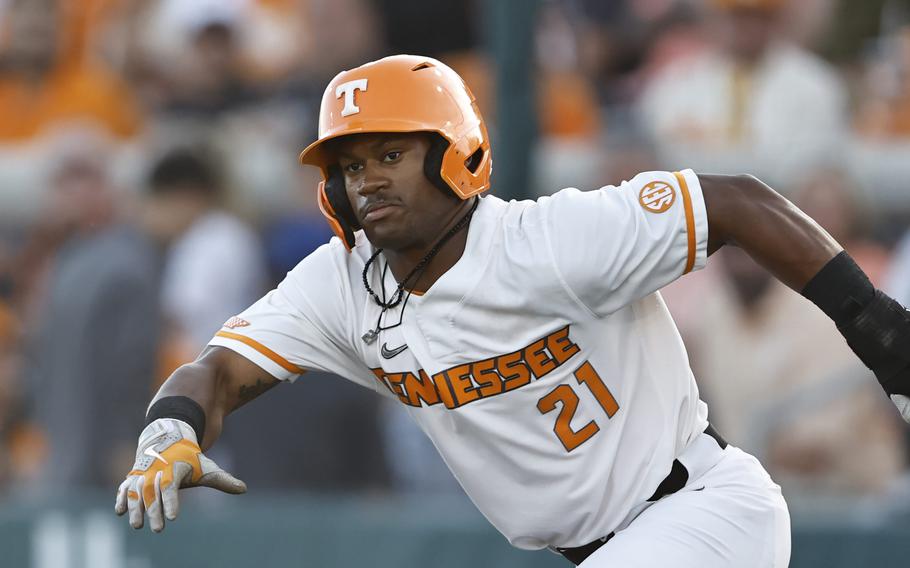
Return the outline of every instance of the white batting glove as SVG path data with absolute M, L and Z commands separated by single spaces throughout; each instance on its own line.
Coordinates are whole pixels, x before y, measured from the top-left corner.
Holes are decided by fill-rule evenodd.
M 246 484 L 225 471 L 203 454 L 193 429 L 189 424 L 176 419 L 162 418 L 152 422 L 140 434 L 134 467 L 118 489 L 115 502 L 115 512 L 122 516 L 128 509 L 130 525 L 136 529 L 142 528 L 144 521 L 144 512 L 148 514 L 150 527 L 155 533 L 163 530 L 166 519 L 172 521 L 178 516 L 178 490 L 185 487 L 206 486 L 231 494 L 246 493 Z
M 910 398 L 904 395 L 897 394 L 893 394 L 889 396 L 898 409 L 901 415 L 906 422 L 910 423 Z

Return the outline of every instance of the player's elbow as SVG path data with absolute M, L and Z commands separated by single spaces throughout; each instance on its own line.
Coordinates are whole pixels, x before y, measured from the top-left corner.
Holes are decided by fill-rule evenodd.
M 771 193 L 775 193 L 771 188 L 755 176 L 751 174 L 723 175 L 712 174 L 699 174 L 699 179 L 706 199 L 717 198 L 716 193 L 733 201 L 748 202 L 766 198 Z
M 788 206 L 788 201 L 756 177 L 750 174 L 728 175 L 705 174 L 699 175 L 699 179 L 705 204 L 709 229 L 709 247 L 712 252 L 724 244 L 737 242 L 739 234 L 743 231 L 750 231 L 752 224 L 758 222 L 771 210 Z

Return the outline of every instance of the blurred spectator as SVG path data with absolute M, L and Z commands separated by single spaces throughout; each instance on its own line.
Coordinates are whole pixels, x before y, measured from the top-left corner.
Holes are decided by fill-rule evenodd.
M 860 3 L 853 0 L 831 0 L 831 15 L 827 37 L 823 40 L 824 52 L 837 62 L 852 65 L 856 64 L 861 56 L 882 36 L 887 36 L 910 20 L 910 0 L 864 0 Z
M 338 72 L 338 67 L 321 70 L 349 47 L 339 48 L 338 22 L 330 22 L 335 26 L 330 50 L 314 48 L 322 16 L 342 10 L 339 6 L 358 2 L 313 2 L 301 0 L 159 0 L 135 8 L 128 19 L 136 35 L 128 59 L 133 78 L 151 112 L 149 135 L 152 147 L 171 148 L 178 139 L 180 144 L 208 148 L 223 158 L 220 175 L 235 190 L 231 200 L 250 217 L 285 215 L 294 200 L 291 190 L 298 183 L 296 155 L 303 141 L 312 137 L 325 79 L 321 75 Z M 361 28 L 362 13 L 340 13 L 345 31 Z
M 142 113 L 135 103 L 132 90 L 99 53 L 97 36 L 109 21 L 114 0 L 10 0 L 0 3 L 0 189 L 0 221 L 8 228 L 23 230 L 42 213 L 39 209 L 47 189 L 46 178 L 54 171 L 58 140 L 73 131 L 96 130 L 99 134 L 124 143 L 135 140 L 142 124 Z M 112 148 L 111 161 L 119 166 L 126 164 Z
M 50 490 L 73 486 L 94 486 L 109 488 L 129 465 L 151 387 L 159 327 L 156 262 L 152 246 L 132 227 L 123 223 L 121 204 L 105 170 L 108 156 L 89 146 L 63 157 L 53 179 L 53 191 L 45 222 L 53 226 L 46 230 L 62 235 L 41 292 L 40 311 L 36 313 L 28 339 L 27 362 L 24 371 L 34 419 L 48 437 L 49 457 L 40 475 L 41 487 Z
M 546 195 L 568 186 L 587 188 L 599 187 L 605 184 L 604 150 L 600 140 L 602 131 L 601 114 L 597 93 L 590 78 L 582 74 L 577 34 L 580 26 L 572 17 L 572 11 L 565 3 L 548 2 L 541 7 L 535 39 L 538 65 L 536 69 L 537 105 L 539 136 L 532 161 L 531 179 L 533 184 L 532 193 L 536 195 Z
M 711 0 L 713 20 L 706 31 L 718 41 L 715 48 L 669 65 L 649 84 L 640 101 L 640 118 L 658 148 L 662 167 L 674 169 L 686 167 L 719 173 L 753 173 L 785 192 L 798 172 L 836 160 L 846 128 L 846 92 L 841 80 L 824 62 L 781 36 L 781 19 L 785 0 Z
M 875 285 L 880 286 L 891 257 L 886 248 L 877 241 L 883 236 L 872 232 L 875 226 L 872 222 L 865 195 L 861 192 L 853 178 L 843 169 L 832 167 L 811 171 L 798 181 L 793 192 L 792 201 L 819 224 L 846 249 L 866 273 Z
M 200 26 L 193 37 L 192 49 L 189 60 L 193 62 L 192 71 L 181 75 L 184 79 L 176 91 L 166 110 L 183 114 L 195 114 L 203 117 L 220 113 L 235 107 L 247 104 L 253 100 L 253 94 L 242 79 L 238 61 L 235 31 L 230 25 L 219 22 L 209 22 Z
M 838 495 L 881 493 L 897 479 L 905 464 L 901 424 L 872 376 L 856 358 L 825 314 L 777 281 L 740 250 L 727 247 L 711 259 L 721 272 L 721 285 L 702 295 L 699 305 L 700 318 L 687 340 L 701 391 L 711 406 L 712 421 L 733 444 L 757 455 L 786 492 L 827 492 Z
M 904 181 L 910 173 L 910 21 L 910 9 L 894 31 L 870 44 L 859 92 L 855 124 L 855 135 L 850 142 L 849 164 L 857 179 L 861 179 L 879 211 L 890 217 L 910 217 L 910 195 Z
M 144 209 L 144 223 L 150 234 L 167 248 L 162 285 L 162 309 L 168 325 L 167 341 L 178 364 L 193 358 L 227 319 L 238 313 L 258 299 L 266 285 L 265 267 L 259 240 L 252 230 L 240 219 L 220 207 L 223 196 L 222 182 L 213 164 L 200 154 L 187 150 L 174 150 L 163 157 L 153 166 L 149 179 L 149 194 Z
M 84 20 L 97 2 L 65 2 L 61 0 L 10 0 L 5 12 L 3 36 L 0 46 L 0 127 L 0 142 L 24 141 L 67 122 L 78 121 L 96 124 L 115 136 L 128 137 L 137 133 L 140 125 L 140 116 L 127 85 L 101 61 L 85 50 L 85 36 L 90 28 Z
M 575 15 L 577 22 L 579 59 L 585 76 L 594 82 L 602 102 L 610 112 L 627 113 L 641 87 L 642 80 L 664 65 L 667 60 L 685 57 L 704 48 L 705 40 L 694 3 L 686 0 L 605 1 L 599 0 L 561 0 Z
M 443 1 L 439 2 L 427 2 L 420 0 L 371 0 L 373 11 L 380 21 L 386 50 L 389 54 L 400 53 L 416 53 L 436 58 L 443 58 L 448 55 L 476 49 L 482 28 L 482 20 L 479 16 L 479 6 L 474 1 L 462 2 Z M 445 22 L 445 25 L 431 25 L 430 22 Z
M 22 421 L 21 410 L 22 406 L 21 385 L 19 374 L 19 355 L 20 347 L 18 339 L 21 327 L 9 301 L 9 285 L 11 278 L 10 272 L 11 268 L 6 250 L 0 246 L 0 496 L 9 484 L 11 478 L 15 477 L 14 466 L 15 459 L 12 450 L 15 446 L 15 440 Z
M 331 230 L 319 212 L 311 210 L 304 210 L 296 215 L 279 219 L 270 226 L 265 236 L 265 243 L 271 284 L 276 284 L 305 257 L 321 245 L 328 242 L 333 235 Z M 314 202 L 313 209 L 317 208 Z
M 870 62 L 867 79 L 863 84 L 863 93 L 857 113 L 857 129 L 861 136 L 876 138 L 910 137 L 910 24 L 901 27 L 893 34 L 878 41 L 877 57 Z
M 184 28 L 187 45 L 178 64 L 161 66 L 160 72 L 164 73 L 168 91 L 167 97 L 162 103 L 160 110 L 205 120 L 255 101 L 255 95 L 243 64 L 238 27 L 244 14 L 244 2 L 228 1 L 219 3 L 207 2 L 161 2 L 161 10 L 178 12 L 172 18 L 180 18 L 182 22 L 173 22 L 177 29 Z

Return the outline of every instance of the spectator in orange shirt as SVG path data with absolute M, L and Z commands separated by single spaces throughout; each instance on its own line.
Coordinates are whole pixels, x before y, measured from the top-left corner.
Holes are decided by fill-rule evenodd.
M 16 142 L 31 139 L 57 125 L 77 121 L 94 122 L 116 137 L 127 138 L 136 134 L 140 126 L 140 116 L 128 87 L 106 66 L 86 52 L 84 39 L 73 36 L 89 34 L 90 26 L 65 25 L 64 12 L 72 19 L 72 11 L 79 13 L 88 9 L 81 3 L 64 6 L 63 0 L 11 0 L 6 12 L 5 25 L 0 39 L 0 142 Z

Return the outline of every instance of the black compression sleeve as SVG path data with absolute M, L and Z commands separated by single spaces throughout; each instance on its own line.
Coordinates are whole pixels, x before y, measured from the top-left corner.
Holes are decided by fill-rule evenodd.
M 804 287 L 801 294 L 815 304 L 840 327 L 853 320 L 875 297 L 875 289 L 865 274 L 846 251 L 842 251 L 825 265 Z
M 824 266 L 803 289 L 802 294 L 818 306 L 833 320 L 853 351 L 876 376 L 886 393 L 910 396 L 910 312 L 889 296 L 875 289 L 867 277 L 846 252 L 841 252 Z
M 158 418 L 171 418 L 183 421 L 192 427 L 196 435 L 198 443 L 202 444 L 206 420 L 204 410 L 195 400 L 185 396 L 168 396 L 157 400 L 148 411 L 146 419 L 146 426 Z

